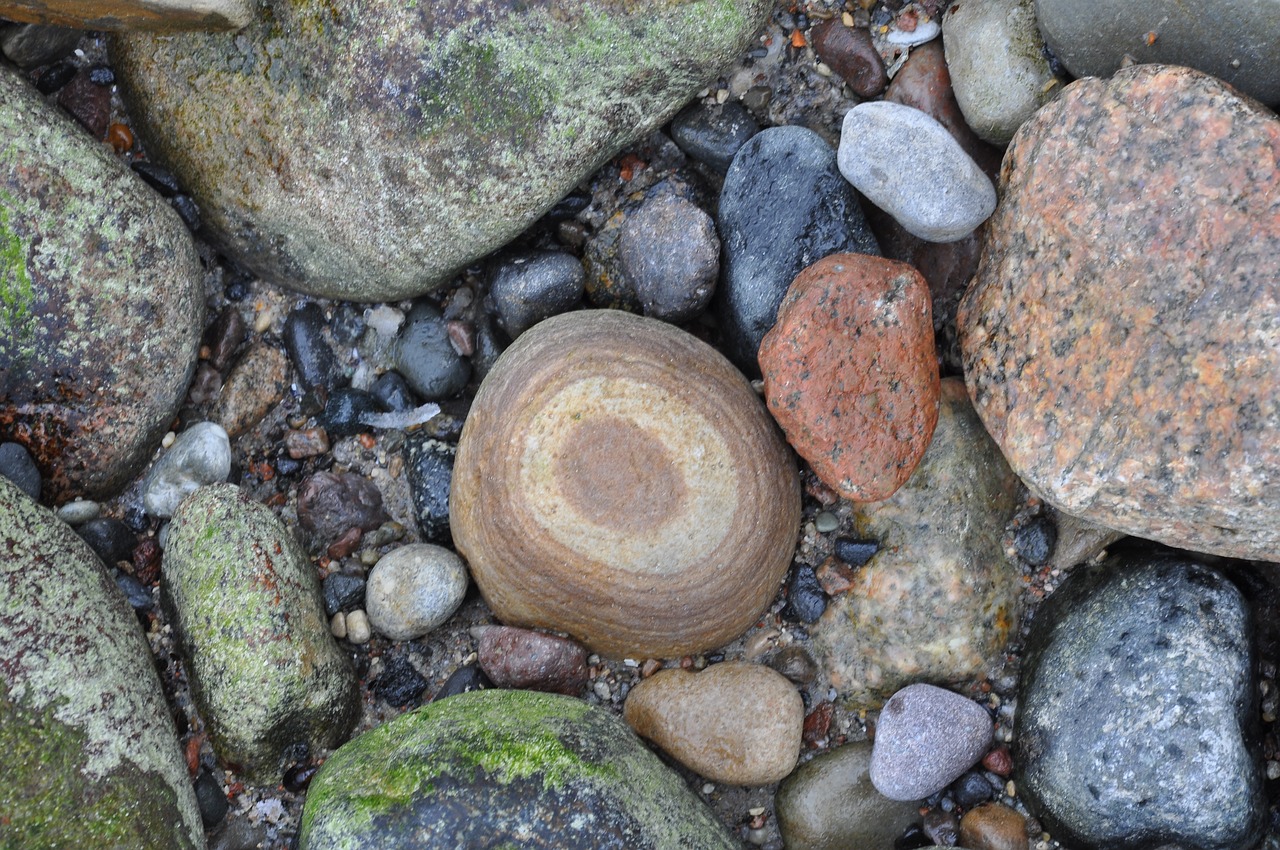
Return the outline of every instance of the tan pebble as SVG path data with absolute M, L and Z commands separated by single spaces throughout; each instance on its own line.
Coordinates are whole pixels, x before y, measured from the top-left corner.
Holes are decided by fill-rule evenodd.
M 171 447 L 176 439 L 176 434 L 172 431 L 167 431 L 162 440 L 161 446 L 167 449 Z
M 998 803 L 988 803 L 979 806 L 966 813 L 960 823 L 959 844 L 971 850 L 1028 850 L 1029 843 L 1026 831 L 1026 819 L 1013 809 Z
M 341 611 L 334 614 L 330 621 L 330 630 L 335 638 L 340 639 L 347 637 L 346 615 Z
M 363 644 L 368 642 L 372 636 L 369 623 L 366 613 L 362 610 L 357 609 L 346 615 L 347 639 L 354 644 Z

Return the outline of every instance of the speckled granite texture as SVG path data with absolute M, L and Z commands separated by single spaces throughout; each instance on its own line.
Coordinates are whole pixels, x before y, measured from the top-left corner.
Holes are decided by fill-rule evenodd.
M 1122 70 L 1111 80 L 1082 79 L 1020 129 L 1006 155 L 1001 174 L 1001 203 L 989 226 L 977 277 L 961 305 L 959 323 L 967 384 L 980 416 L 1017 473 L 1035 492 L 1065 511 L 1099 524 L 1183 548 L 1241 557 L 1280 560 L 1280 234 L 1280 121 L 1271 113 L 1209 76 L 1184 68 L 1146 65 Z

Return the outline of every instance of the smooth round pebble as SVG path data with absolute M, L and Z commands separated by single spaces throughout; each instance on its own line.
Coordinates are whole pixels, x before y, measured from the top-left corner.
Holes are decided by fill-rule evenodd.
M 458 556 L 444 548 L 429 544 L 411 544 L 395 550 L 382 557 L 369 575 L 366 590 L 366 608 L 371 626 L 383 635 L 398 641 L 410 640 L 423 636 L 446 621 L 459 607 L 466 593 L 468 578 L 466 567 Z M 352 626 L 348 615 L 348 634 Z
M 471 630 L 477 641 L 478 664 L 496 687 L 561 693 L 571 696 L 580 696 L 588 681 L 587 652 L 581 645 L 569 639 L 536 631 L 503 626 L 481 626 Z
M 986 803 L 968 811 L 960 821 L 959 834 L 959 845 L 972 850 L 1027 850 L 1029 843 L 1026 831 L 1026 818 L 1013 809 L 998 803 Z
M 453 396 L 465 388 L 471 373 L 468 361 L 459 354 L 450 340 L 445 321 L 440 311 L 428 301 L 422 301 L 412 308 L 397 339 L 394 351 L 395 367 L 417 395 L 426 401 L 436 401 Z
M 913 684 L 895 693 L 883 707 L 877 729 L 871 767 L 871 778 L 877 789 L 888 798 L 902 801 L 921 800 L 944 788 L 979 761 L 990 745 L 993 731 L 992 719 L 981 706 L 956 693 L 929 684 Z
M 260 343 L 245 352 L 230 371 L 211 414 L 212 418 L 224 427 L 230 437 L 235 437 L 249 430 L 266 416 L 290 391 L 290 372 L 286 354 L 274 346 Z
M 365 611 L 357 609 L 348 613 L 345 618 L 346 638 L 350 643 L 358 645 L 367 643 L 371 638 L 370 623 Z
M 713 295 L 719 273 L 720 242 L 711 217 L 691 201 L 674 195 L 663 195 L 646 200 L 636 212 L 626 218 L 619 237 L 618 255 L 621 268 L 640 301 L 646 316 L 674 323 L 686 322 L 703 312 Z
M 875 46 L 867 27 L 847 27 L 837 16 L 814 28 L 810 35 L 817 56 L 848 84 L 851 90 L 860 97 L 867 98 L 880 94 L 888 84 L 888 78 L 883 60 Z
M 283 338 L 286 350 L 303 387 L 309 390 L 326 389 L 334 387 L 339 375 L 337 360 L 332 349 L 324 338 L 323 331 L 326 324 L 324 313 L 319 304 L 308 303 L 290 312 L 283 325 Z
M 79 526 L 99 517 L 101 510 L 101 505 L 95 501 L 83 499 L 76 499 L 58 508 L 57 515 L 60 520 L 74 527 Z
M 760 128 L 748 110 L 735 100 L 723 104 L 709 105 L 698 102 L 686 108 L 672 121 L 671 134 L 675 142 L 687 155 L 722 174 L 727 171 L 736 153 Z
M 135 535 L 121 520 L 106 518 L 94 518 L 76 527 L 76 532 L 90 547 L 108 568 L 121 560 L 128 560 L 137 542 Z
M 189 427 L 179 434 L 172 447 L 155 464 L 144 488 L 143 505 L 151 516 L 166 518 L 171 517 L 181 501 L 188 495 L 203 486 L 224 482 L 230 474 L 231 462 L 231 449 L 228 435 L 221 425 L 211 422 L 200 422 Z
M 535 250 L 521 252 L 504 258 L 492 269 L 489 296 L 489 303 L 500 327 L 513 339 L 538 322 L 557 314 L 569 311 L 581 301 L 585 290 L 585 272 L 581 262 L 571 254 L 558 251 Z

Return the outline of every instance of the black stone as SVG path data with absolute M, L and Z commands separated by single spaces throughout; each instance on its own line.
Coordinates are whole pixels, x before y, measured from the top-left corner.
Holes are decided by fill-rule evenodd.
M 276 459 L 275 464 L 277 473 L 283 476 L 293 475 L 301 468 L 302 462 L 285 455 Z
M 971 808 L 990 799 L 993 794 L 993 789 L 983 772 L 976 770 L 970 770 L 964 774 L 952 784 L 950 789 L 951 795 L 957 805 L 965 809 Z
M 474 375 L 477 381 L 482 381 L 501 355 L 509 341 L 504 333 L 496 327 L 491 316 L 484 314 L 477 319 L 475 327 L 475 349 L 470 359 Z
M 553 223 L 573 218 L 590 206 L 591 202 L 591 197 L 588 193 L 580 191 L 574 191 L 564 197 L 544 216 L 544 220 Z
M 492 688 L 493 684 L 484 672 L 474 665 L 468 665 L 459 668 L 452 673 L 434 697 L 432 701 L 438 701 L 464 693 Z
M 149 610 L 153 607 L 154 601 L 149 590 L 135 577 L 118 571 L 115 576 L 115 582 L 128 603 L 136 611 L 144 611 Z
M 533 250 L 504 255 L 491 269 L 488 306 L 502 329 L 513 339 L 538 322 L 573 308 L 581 301 L 585 290 L 585 272 L 581 262 L 571 254 L 557 251 Z
M 312 302 L 293 310 L 286 319 L 283 329 L 283 338 L 286 350 L 304 389 L 319 392 L 328 391 L 338 384 L 339 370 L 337 360 L 332 349 L 324 338 L 323 332 L 326 322 L 323 311 L 319 304 Z
M 387 371 L 381 375 L 371 388 L 371 393 L 374 398 L 383 409 L 390 412 L 402 412 L 411 410 L 418 406 L 418 400 L 406 381 L 397 371 Z
M 376 400 L 369 392 L 347 387 L 334 390 L 326 403 L 323 416 L 324 427 L 330 437 L 347 437 L 369 430 L 362 417 L 379 412 L 379 406 Z
M 438 401 L 456 395 L 465 388 L 470 377 L 470 366 L 467 360 L 457 352 L 451 341 L 441 312 L 428 301 L 420 301 L 410 312 L 395 345 L 395 366 L 417 395 L 427 401 Z
M 147 530 L 150 526 L 150 518 L 141 506 L 137 506 L 126 509 L 123 522 L 135 533 L 141 533 Z
M 305 791 L 320 768 L 309 762 L 296 764 L 285 771 L 282 783 L 289 792 L 298 793 Z
M 36 82 L 36 88 L 41 94 L 48 95 L 58 91 L 67 85 L 77 74 L 77 66 L 68 60 L 62 60 L 51 66 L 42 73 Z
M 449 517 L 449 501 L 456 446 L 436 439 L 419 430 L 407 436 L 402 452 L 420 532 L 425 539 L 431 542 L 449 544 L 451 540 Z
M 918 848 L 933 846 L 932 842 L 919 824 L 912 824 L 894 842 L 894 850 L 918 850 Z
M 334 317 L 330 327 L 334 339 L 341 345 L 354 345 L 363 335 L 366 329 L 363 307 L 355 304 L 344 302 L 334 310 Z
M 224 793 L 220 785 L 208 769 L 202 769 L 194 783 L 195 794 L 202 820 L 206 828 L 211 828 L 221 823 L 227 814 L 228 804 Z
M 179 215 L 188 229 L 194 233 L 202 227 L 202 220 L 199 208 L 195 201 L 189 195 L 179 194 L 170 199 L 170 204 Z
M 671 125 L 671 135 L 675 142 L 689 157 L 702 163 L 721 174 L 726 174 L 735 155 L 745 143 L 759 131 L 759 126 L 746 108 L 733 100 L 721 105 L 708 105 L 698 102 L 686 108 L 676 116 Z
M 1039 566 L 1048 562 L 1053 554 L 1057 539 L 1057 529 L 1053 520 L 1045 516 L 1039 516 L 1034 518 L 1015 532 L 1014 539 L 1015 550 L 1022 559 L 1035 566 Z
M 813 568 L 807 565 L 800 564 L 793 567 L 787 585 L 788 593 L 785 614 L 788 618 L 804 623 L 812 623 L 818 620 L 825 611 L 827 600 Z
M 761 340 L 775 322 L 778 307 L 795 276 L 809 265 L 833 253 L 850 252 L 879 255 L 880 249 L 866 222 L 853 188 L 838 170 L 835 151 L 817 133 L 797 126 L 781 126 L 765 130 L 752 137 L 739 151 L 729 169 L 720 198 L 717 224 L 723 249 L 720 283 L 712 305 L 723 332 L 725 353 L 749 376 L 759 376 L 757 356 Z
M 384 658 L 384 670 L 372 684 L 372 691 L 379 697 L 394 707 L 401 708 L 415 704 L 426 689 L 428 682 L 415 668 L 406 654 L 401 653 Z
M 152 162 L 139 160 L 132 163 L 131 168 L 136 173 L 150 186 L 166 198 L 171 198 L 181 193 L 181 188 L 174 174 L 167 169 Z
M 18 442 L 0 443 L 0 475 L 8 479 L 33 500 L 39 501 L 42 485 L 41 475 L 27 449 Z
M 331 617 L 340 611 L 352 610 L 363 605 L 366 591 L 366 580 L 360 577 L 338 573 L 331 573 L 323 581 L 322 590 L 326 613 Z
M 856 567 L 865 565 L 879 550 L 880 546 L 879 541 L 875 540 L 846 538 L 837 538 L 834 542 L 834 552 L 837 558 L 847 564 Z
M 99 517 L 88 521 L 75 528 L 76 532 L 90 547 L 105 565 L 114 566 L 118 561 L 130 559 L 133 550 L 137 543 L 135 533 L 122 521 L 109 518 Z

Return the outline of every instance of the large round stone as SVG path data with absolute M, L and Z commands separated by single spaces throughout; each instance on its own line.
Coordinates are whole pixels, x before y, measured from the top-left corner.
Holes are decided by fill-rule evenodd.
M 799 487 L 794 463 L 766 410 L 741 373 L 705 343 L 665 323 L 616 311 L 584 311 L 553 317 L 529 329 L 504 354 L 482 384 L 464 426 L 455 463 L 450 508 L 453 537 L 485 599 L 504 623 L 567 631 L 595 650 L 611 655 L 673 657 L 725 644 L 750 626 L 773 598 L 789 565 L 799 520 Z
M 979 271 L 961 306 L 959 321 L 966 379 L 978 412 L 1014 469 L 1033 491 L 1064 511 L 1097 524 L 1189 549 L 1266 560 L 1280 559 L 1276 469 L 1280 469 L 1280 291 L 1276 272 L 1280 246 L 1280 120 L 1211 77 L 1182 67 L 1134 66 L 1108 80 L 1079 80 L 1020 129 L 1006 155 L 1001 177 L 1002 201 L 988 228 Z
M 476 1 L 443 3 L 390 0 L 272 0 L 258 4 L 254 21 L 239 34 L 127 35 L 114 42 L 113 58 L 151 152 L 170 166 L 200 206 L 206 228 L 241 261 L 275 283 L 335 298 L 373 301 L 403 298 L 438 287 L 458 269 L 509 241 L 615 153 L 660 126 L 745 47 L 773 3 L 768 0 L 561 3 Z

